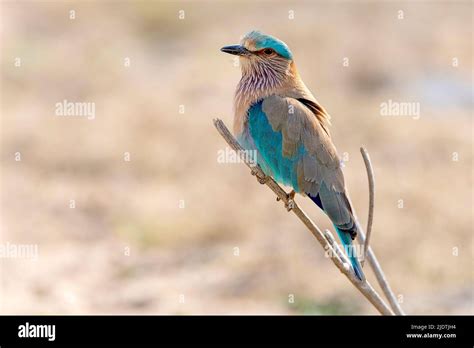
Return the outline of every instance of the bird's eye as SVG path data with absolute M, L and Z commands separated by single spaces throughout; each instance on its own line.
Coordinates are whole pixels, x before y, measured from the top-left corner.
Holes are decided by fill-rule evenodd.
M 270 55 L 274 53 L 274 50 L 270 48 L 267 48 L 263 50 L 264 54 L 266 55 Z

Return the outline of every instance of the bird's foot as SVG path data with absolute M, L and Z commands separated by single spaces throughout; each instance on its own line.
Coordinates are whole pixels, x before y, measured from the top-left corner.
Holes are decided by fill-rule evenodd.
M 266 184 L 268 180 L 268 177 L 266 175 L 262 176 L 259 173 L 256 169 L 252 169 L 251 172 L 252 175 L 255 176 L 256 176 L 257 180 L 260 184 Z
M 287 194 L 287 200 L 286 198 L 285 208 L 286 208 L 288 212 L 292 210 L 295 206 L 295 203 L 294 198 L 296 193 L 293 189 L 291 192 Z M 279 201 L 282 199 L 279 197 L 277 197 L 277 201 Z

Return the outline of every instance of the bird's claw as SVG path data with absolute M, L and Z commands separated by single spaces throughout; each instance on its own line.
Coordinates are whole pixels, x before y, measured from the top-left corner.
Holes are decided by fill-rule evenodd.
M 264 184 L 267 183 L 268 179 L 268 177 L 266 175 L 262 176 L 260 176 L 257 170 L 253 169 L 252 168 L 251 173 L 252 175 L 256 176 L 257 180 L 260 184 Z
M 289 212 L 294 208 L 295 204 L 295 203 L 293 199 L 289 199 L 285 204 L 285 206 L 288 212 Z
M 285 207 L 289 213 L 295 206 L 295 203 L 294 198 L 295 194 L 296 194 L 294 190 L 293 190 L 288 194 L 287 195 L 287 199 L 285 205 Z M 279 197 L 276 199 L 279 200 Z

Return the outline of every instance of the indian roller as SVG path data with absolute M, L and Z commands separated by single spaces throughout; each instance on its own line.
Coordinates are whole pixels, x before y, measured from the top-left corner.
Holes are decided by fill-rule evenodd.
M 365 277 L 352 244 L 358 232 L 359 227 L 346 191 L 341 163 L 329 132 L 330 116 L 318 102 L 303 82 L 296 68 L 292 53 L 287 45 L 281 40 L 257 31 L 251 31 L 242 38 L 240 44 L 223 47 L 221 51 L 239 57 L 242 76 L 235 92 L 234 107 L 234 134 L 243 148 L 257 153 L 257 162 L 265 174 L 272 177 L 278 182 L 293 189 L 289 196 L 292 200 L 296 192 L 309 197 L 331 220 L 347 254 L 355 274 L 361 281 Z

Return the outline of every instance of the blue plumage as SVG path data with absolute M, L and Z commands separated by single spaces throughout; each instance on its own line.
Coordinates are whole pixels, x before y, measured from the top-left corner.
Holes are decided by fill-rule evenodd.
M 269 35 L 265 35 L 258 31 L 254 31 L 246 35 L 251 39 L 255 40 L 255 47 L 258 49 L 271 48 L 277 52 L 281 56 L 289 60 L 293 59 L 293 56 L 288 46 L 282 41 L 276 38 Z
M 299 192 L 296 165 L 305 151 L 304 147 L 300 146 L 294 156 L 290 158 L 282 156 L 282 135 L 280 131 L 274 131 L 268 120 L 268 119 L 262 108 L 262 101 L 255 103 L 249 110 L 248 119 L 249 131 L 259 155 L 258 159 L 258 163 L 267 174 L 273 176 L 278 181 L 288 186 L 292 186 L 295 192 Z
M 363 273 L 362 268 L 358 260 L 356 249 L 354 247 L 352 239 L 348 233 L 342 231 L 338 228 L 335 226 L 336 230 L 341 241 L 343 245 L 344 250 L 350 261 L 355 273 L 357 277 L 361 280 L 363 279 Z

